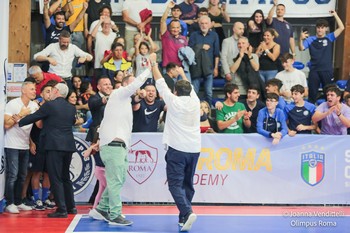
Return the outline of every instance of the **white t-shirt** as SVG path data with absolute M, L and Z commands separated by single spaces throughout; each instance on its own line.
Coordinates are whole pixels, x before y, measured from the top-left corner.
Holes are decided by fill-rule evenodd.
M 24 150 L 29 149 L 29 140 L 30 134 L 33 124 L 31 124 L 21 127 L 20 128 L 17 123 L 14 126 L 9 129 L 5 130 L 4 143 L 4 148 L 19 149 Z M 5 111 L 5 115 L 7 115 L 11 116 L 19 113 L 24 105 L 20 97 L 10 101 L 6 104 Z M 38 109 L 38 105 L 34 102 L 30 101 L 28 105 L 28 106 L 31 110 L 31 113 L 33 113 Z
M 303 86 L 304 88 L 308 88 L 305 74 L 301 71 L 297 69 L 293 69 L 295 70 L 291 72 L 288 72 L 284 70 L 280 72 L 276 75 L 276 79 L 278 79 L 282 81 L 283 85 L 280 90 L 281 92 L 286 91 L 290 91 L 293 86 L 298 84 Z M 287 102 L 291 102 L 292 100 L 293 99 L 284 98 Z
M 116 37 L 116 33 L 112 32 L 109 33 L 109 35 L 105 35 L 104 33 L 99 31 L 100 32 L 97 32 L 95 40 L 95 56 L 94 67 L 95 69 L 100 68 L 102 68 L 102 65 L 100 63 L 104 56 L 104 52 L 107 50 L 111 50 L 111 46 L 113 42 Z
M 141 18 L 139 14 L 141 11 L 147 8 L 147 9 L 151 10 L 151 8 L 149 2 L 145 0 L 127 0 L 123 3 L 123 7 L 122 11 L 123 11 L 127 10 L 129 14 L 129 17 L 136 22 L 139 23 L 141 22 Z M 133 31 L 138 31 L 137 27 L 131 25 L 126 23 L 126 27 L 125 25 L 126 30 Z
M 163 78 L 156 81 L 156 86 L 159 93 L 162 97 L 167 107 L 166 121 L 163 134 L 163 144 L 164 144 L 173 148 L 180 151 L 190 153 L 197 153 L 201 151 L 200 117 L 200 101 L 193 89 L 193 86 L 190 96 L 177 96 L 172 94 L 165 81 Z

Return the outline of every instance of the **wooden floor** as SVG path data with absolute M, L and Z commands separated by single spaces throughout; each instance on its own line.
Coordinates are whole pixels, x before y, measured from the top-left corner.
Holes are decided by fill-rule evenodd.
M 267 233 L 278 232 L 284 233 L 295 232 L 323 232 L 350 233 L 350 207 L 312 207 L 299 206 L 295 207 L 291 206 L 194 206 L 193 208 L 199 219 L 201 215 L 206 216 L 212 216 L 219 217 L 227 216 L 240 217 L 254 217 L 254 221 L 250 224 L 260 224 L 256 221 L 266 222 L 266 217 L 282 217 L 288 222 L 296 224 L 304 219 L 300 215 L 317 214 L 321 215 L 325 218 L 336 222 L 339 225 L 335 227 L 307 227 L 297 228 L 286 223 L 285 230 L 281 231 L 276 228 L 272 228 L 268 230 L 258 231 Z M 71 225 L 75 215 L 70 215 L 65 219 L 50 219 L 45 216 L 52 211 L 36 211 L 24 211 L 19 214 L 10 214 L 6 213 L 0 214 L 0 233 L 17 232 L 34 232 L 39 233 L 44 232 L 48 233 L 55 232 L 83 232 L 75 229 L 76 223 Z M 177 216 L 178 212 L 175 206 L 126 206 L 123 207 L 123 213 L 130 216 L 137 215 L 149 215 L 172 216 L 169 228 L 174 227 L 176 233 L 179 229 L 175 229 Z M 86 219 L 91 206 L 78 206 L 78 214 Z M 190 232 L 212 232 L 199 229 L 204 226 L 194 226 Z M 250 232 L 248 226 L 245 231 L 240 230 L 232 231 L 234 229 L 221 230 L 220 232 Z M 107 231 L 121 232 L 119 228 L 114 228 L 114 230 L 108 229 Z M 225 229 L 225 223 L 222 223 L 220 229 Z M 131 230 L 133 228 L 127 228 L 127 232 L 136 232 Z M 136 218 L 134 218 L 134 225 L 137 225 Z M 104 227 L 100 232 L 107 232 Z M 319 216 L 315 216 L 316 220 L 322 218 Z M 245 218 L 243 221 L 249 221 L 249 218 Z M 339 215 L 334 217 L 325 215 Z M 138 231 L 139 232 L 151 232 L 149 231 Z M 157 233 L 162 231 L 153 231 Z M 87 231 L 90 232 L 98 232 L 96 231 Z M 168 232 L 174 232 L 170 230 Z

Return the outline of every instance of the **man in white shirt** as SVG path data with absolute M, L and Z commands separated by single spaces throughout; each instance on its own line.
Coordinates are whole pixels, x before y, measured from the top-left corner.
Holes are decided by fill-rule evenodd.
M 114 33 L 111 29 L 112 22 L 110 18 L 111 17 L 101 16 L 100 19 L 92 31 L 91 35 L 95 40 L 95 59 L 94 64 L 95 74 L 101 74 L 102 72 L 102 68 L 101 61 L 104 57 L 105 50 L 109 51 L 110 50 L 115 38 L 117 37 L 116 33 Z M 98 31 L 100 27 L 102 27 L 102 31 Z
M 302 85 L 305 89 L 304 96 L 307 97 L 308 95 L 308 88 L 305 73 L 293 67 L 294 60 L 294 56 L 292 54 L 286 53 L 281 56 L 281 62 L 284 69 L 284 70 L 278 73 L 275 78 L 281 80 L 283 84 L 280 90 L 281 97 L 282 96 L 285 100 L 285 101 L 289 103 L 293 101 L 292 97 L 291 88 L 297 84 Z
M 106 188 L 97 207 L 89 212 L 89 216 L 97 220 L 103 220 L 108 221 L 110 225 L 128 226 L 133 224 L 133 222 L 126 219 L 122 214 L 122 203 L 120 195 L 122 187 L 125 181 L 127 173 L 128 161 L 127 156 L 130 145 L 132 128 L 133 117 L 131 101 L 131 97 L 142 85 L 146 80 L 151 70 L 146 70 L 136 78 L 133 76 L 126 76 L 122 82 L 122 87 L 114 90 L 109 97 L 104 113 L 104 117 L 99 128 L 99 136 L 100 156 L 102 161 L 105 165 L 105 173 L 107 184 Z
M 75 57 L 79 57 L 78 64 L 85 63 L 87 61 L 91 61 L 93 57 L 76 46 L 77 45 L 70 44 L 70 33 L 66 31 L 62 31 L 59 37 L 59 42 L 48 45 L 45 49 L 35 54 L 34 57 L 35 60 L 40 62 L 47 61 L 50 63 L 49 72 L 55 74 L 59 76 L 66 81 L 69 88 L 71 89 L 72 85 L 71 80 L 72 74 L 71 72 L 72 68 L 72 64 Z
M 21 90 L 21 97 L 12 100 L 7 103 L 5 108 L 4 119 L 5 136 L 4 137 L 4 145 L 6 160 L 6 190 L 5 194 L 7 202 L 6 212 L 18 214 L 20 210 L 31 210 L 31 208 L 22 203 L 22 187 L 26 177 L 29 158 L 29 142 L 30 132 L 33 124 L 21 127 L 19 127 L 18 122 L 20 119 L 34 112 L 38 109 L 38 105 L 32 101 L 36 96 L 36 91 L 35 84 L 31 82 L 23 82 Z
M 165 159 L 167 163 L 166 170 L 169 189 L 180 212 L 179 217 L 179 225 L 182 227 L 180 231 L 187 231 L 191 229 L 193 223 L 197 217 L 193 212 L 191 202 L 195 192 L 193 185 L 193 178 L 195 171 L 201 148 L 200 123 L 200 101 L 193 88 L 187 80 L 181 80 L 176 82 L 175 87 L 175 94 L 172 94 L 160 72 L 156 60 L 156 56 L 153 52 L 150 56 L 152 67 L 153 76 L 156 81 L 156 86 L 167 107 L 167 114 L 163 137 L 163 142 L 168 148 Z

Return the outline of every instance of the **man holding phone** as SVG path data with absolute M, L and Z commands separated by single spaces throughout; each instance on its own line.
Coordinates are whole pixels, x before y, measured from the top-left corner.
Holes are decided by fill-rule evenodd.
M 336 39 L 344 30 L 344 26 L 341 20 L 337 14 L 333 9 L 329 14 L 333 15 L 339 27 L 333 32 L 326 34 L 329 25 L 327 20 L 323 19 L 319 19 L 316 23 L 316 36 L 309 36 L 308 31 L 303 29 L 300 36 L 299 50 L 303 51 L 304 50 L 309 49 L 311 59 L 310 60 L 311 63 L 309 76 L 308 80 L 309 94 L 309 102 L 315 103 L 317 96 L 319 87 L 321 82 L 323 87 L 330 83 L 334 82 L 332 60 L 333 56 L 333 43 Z

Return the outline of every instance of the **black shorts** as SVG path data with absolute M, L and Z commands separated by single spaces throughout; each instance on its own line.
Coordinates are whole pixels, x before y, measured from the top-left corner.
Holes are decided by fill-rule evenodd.
M 29 160 L 29 162 L 28 167 L 29 171 L 36 172 L 47 172 L 46 165 L 45 153 L 43 152 L 38 152 L 34 155 L 30 153 Z

